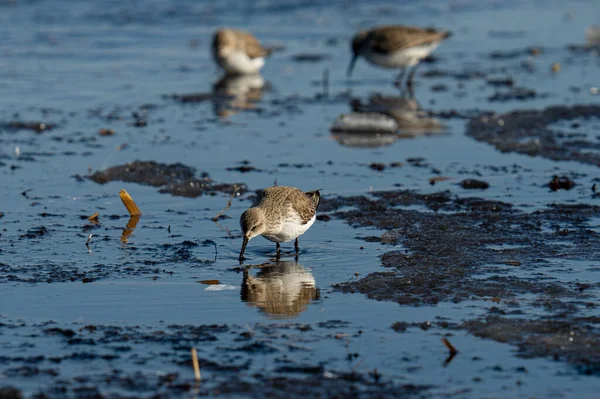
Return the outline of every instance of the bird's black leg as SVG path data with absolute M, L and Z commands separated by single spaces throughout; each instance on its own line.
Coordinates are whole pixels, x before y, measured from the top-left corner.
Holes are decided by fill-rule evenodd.
M 277 241 L 276 243 L 276 258 L 279 259 L 280 257 L 280 245 Z
M 402 68 L 393 85 L 399 88 L 402 88 L 405 74 L 406 72 L 406 68 Z
M 413 90 L 413 79 L 417 68 L 419 64 L 416 64 L 411 70 L 408 76 L 406 85 L 409 92 L 412 96 Z
M 296 238 L 294 246 L 296 254 L 300 253 L 299 252 L 299 245 L 298 238 Z

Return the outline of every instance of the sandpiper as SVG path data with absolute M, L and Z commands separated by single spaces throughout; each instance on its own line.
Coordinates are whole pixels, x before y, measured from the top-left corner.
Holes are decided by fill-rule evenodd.
M 451 36 L 451 32 L 434 30 L 430 28 L 426 29 L 398 25 L 396 26 L 383 26 L 360 32 L 353 37 L 352 44 L 353 57 L 348 68 L 347 74 L 350 78 L 356 59 L 361 56 L 371 63 L 384 68 L 401 70 L 396 82 L 397 86 L 402 86 L 404 76 L 407 70 L 411 68 L 406 84 L 407 88 L 412 89 L 412 80 L 420 60 L 428 56 L 444 40 Z
M 274 186 L 266 189 L 258 195 L 251 207 L 240 216 L 240 224 L 243 235 L 243 242 L 239 257 L 240 263 L 244 258 L 244 254 L 248 241 L 255 237 L 260 235 L 269 240 L 276 243 L 276 257 L 280 255 L 280 243 L 295 240 L 296 256 L 299 252 L 298 237 L 307 231 L 313 224 L 316 218 L 316 213 L 320 200 L 319 190 L 304 192 L 295 187 L 281 186 Z
M 256 37 L 249 33 L 244 31 L 225 28 L 217 31 L 213 37 L 212 52 L 213 56 L 218 65 L 231 75 L 239 75 L 254 74 L 258 73 L 265 63 L 265 58 L 270 54 L 272 50 L 262 46 Z

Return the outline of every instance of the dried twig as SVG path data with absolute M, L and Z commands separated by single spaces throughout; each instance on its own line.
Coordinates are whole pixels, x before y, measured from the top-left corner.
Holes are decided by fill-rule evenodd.
M 196 382 L 199 382 L 201 379 L 201 377 L 199 365 L 196 348 L 194 346 L 192 349 L 191 347 L 192 362 L 194 370 L 195 378 Z
M 207 285 L 216 285 L 220 284 L 220 280 L 216 280 L 217 279 L 213 280 L 201 280 L 196 282 L 199 283 Z
M 444 337 L 443 339 L 442 337 L 442 341 L 449 351 L 449 355 L 445 360 L 443 364 L 445 368 L 453 359 L 457 354 L 458 350 L 450 343 L 448 339 Z
M 88 217 L 88 220 L 93 223 L 98 223 L 99 221 L 99 212 L 95 212 L 94 214 Z
M 442 341 L 444 344 L 449 350 L 451 354 L 457 354 L 458 352 L 458 350 L 450 343 L 448 339 L 444 337 L 443 339 L 442 337 Z
M 130 216 L 137 216 L 141 215 L 141 211 L 140 210 L 129 194 L 128 194 L 126 190 L 122 189 L 119 194 L 122 201 L 125 206 L 130 214 Z
M 218 212 L 216 216 L 212 218 L 212 221 L 217 222 L 222 215 L 231 207 L 233 198 L 234 198 L 239 188 L 237 185 L 233 185 L 233 190 L 231 194 L 227 204 L 225 208 Z

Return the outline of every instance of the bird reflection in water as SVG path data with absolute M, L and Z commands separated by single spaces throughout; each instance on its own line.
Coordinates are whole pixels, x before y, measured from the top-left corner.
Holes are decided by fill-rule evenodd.
M 412 138 L 440 134 L 446 128 L 438 119 L 429 115 L 411 94 L 407 93 L 399 96 L 387 96 L 379 94 L 372 95 L 366 102 L 359 99 L 352 99 L 349 104 L 352 110 L 352 114 L 340 116 L 331 128 L 332 135 L 340 144 L 351 147 L 359 147 L 370 148 L 387 146 L 393 144 L 396 140 L 404 138 Z
M 233 115 L 240 111 L 257 110 L 258 108 L 257 104 L 262 98 L 266 84 L 264 78 L 259 74 L 251 75 L 225 75 L 218 80 L 213 86 L 213 91 L 212 95 L 213 103 L 213 109 L 216 116 L 223 118 Z
M 352 100 L 350 105 L 354 112 L 373 112 L 387 115 L 395 120 L 397 124 L 399 138 L 410 138 L 414 137 L 439 134 L 445 127 L 438 119 L 429 115 L 412 95 L 392 96 L 387 96 L 376 94 L 371 96 L 367 102 L 363 103 L 359 100 Z
M 288 318 L 297 316 L 304 310 L 311 301 L 318 300 L 320 295 L 313 276 L 306 268 L 294 261 L 280 261 L 275 263 L 266 263 L 261 265 L 249 266 L 245 269 L 241 290 L 241 300 L 252 306 L 258 308 L 272 318 Z M 259 268 L 258 272 L 253 276 L 251 272 L 253 268 Z

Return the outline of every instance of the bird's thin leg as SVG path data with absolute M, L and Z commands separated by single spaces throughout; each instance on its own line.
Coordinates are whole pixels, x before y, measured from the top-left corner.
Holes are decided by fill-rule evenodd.
M 408 76 L 406 86 L 407 84 L 407 88 L 412 95 L 413 83 L 413 79 L 417 68 L 419 64 L 417 63 L 412 69 L 409 74 Z
M 402 68 L 394 83 L 395 86 L 399 88 L 402 88 L 403 83 L 405 74 L 406 72 L 406 68 Z
M 279 259 L 280 257 L 280 245 L 277 241 L 276 243 L 276 258 Z
M 294 246 L 296 254 L 299 253 L 299 246 L 298 237 L 297 239 L 296 237 Z

